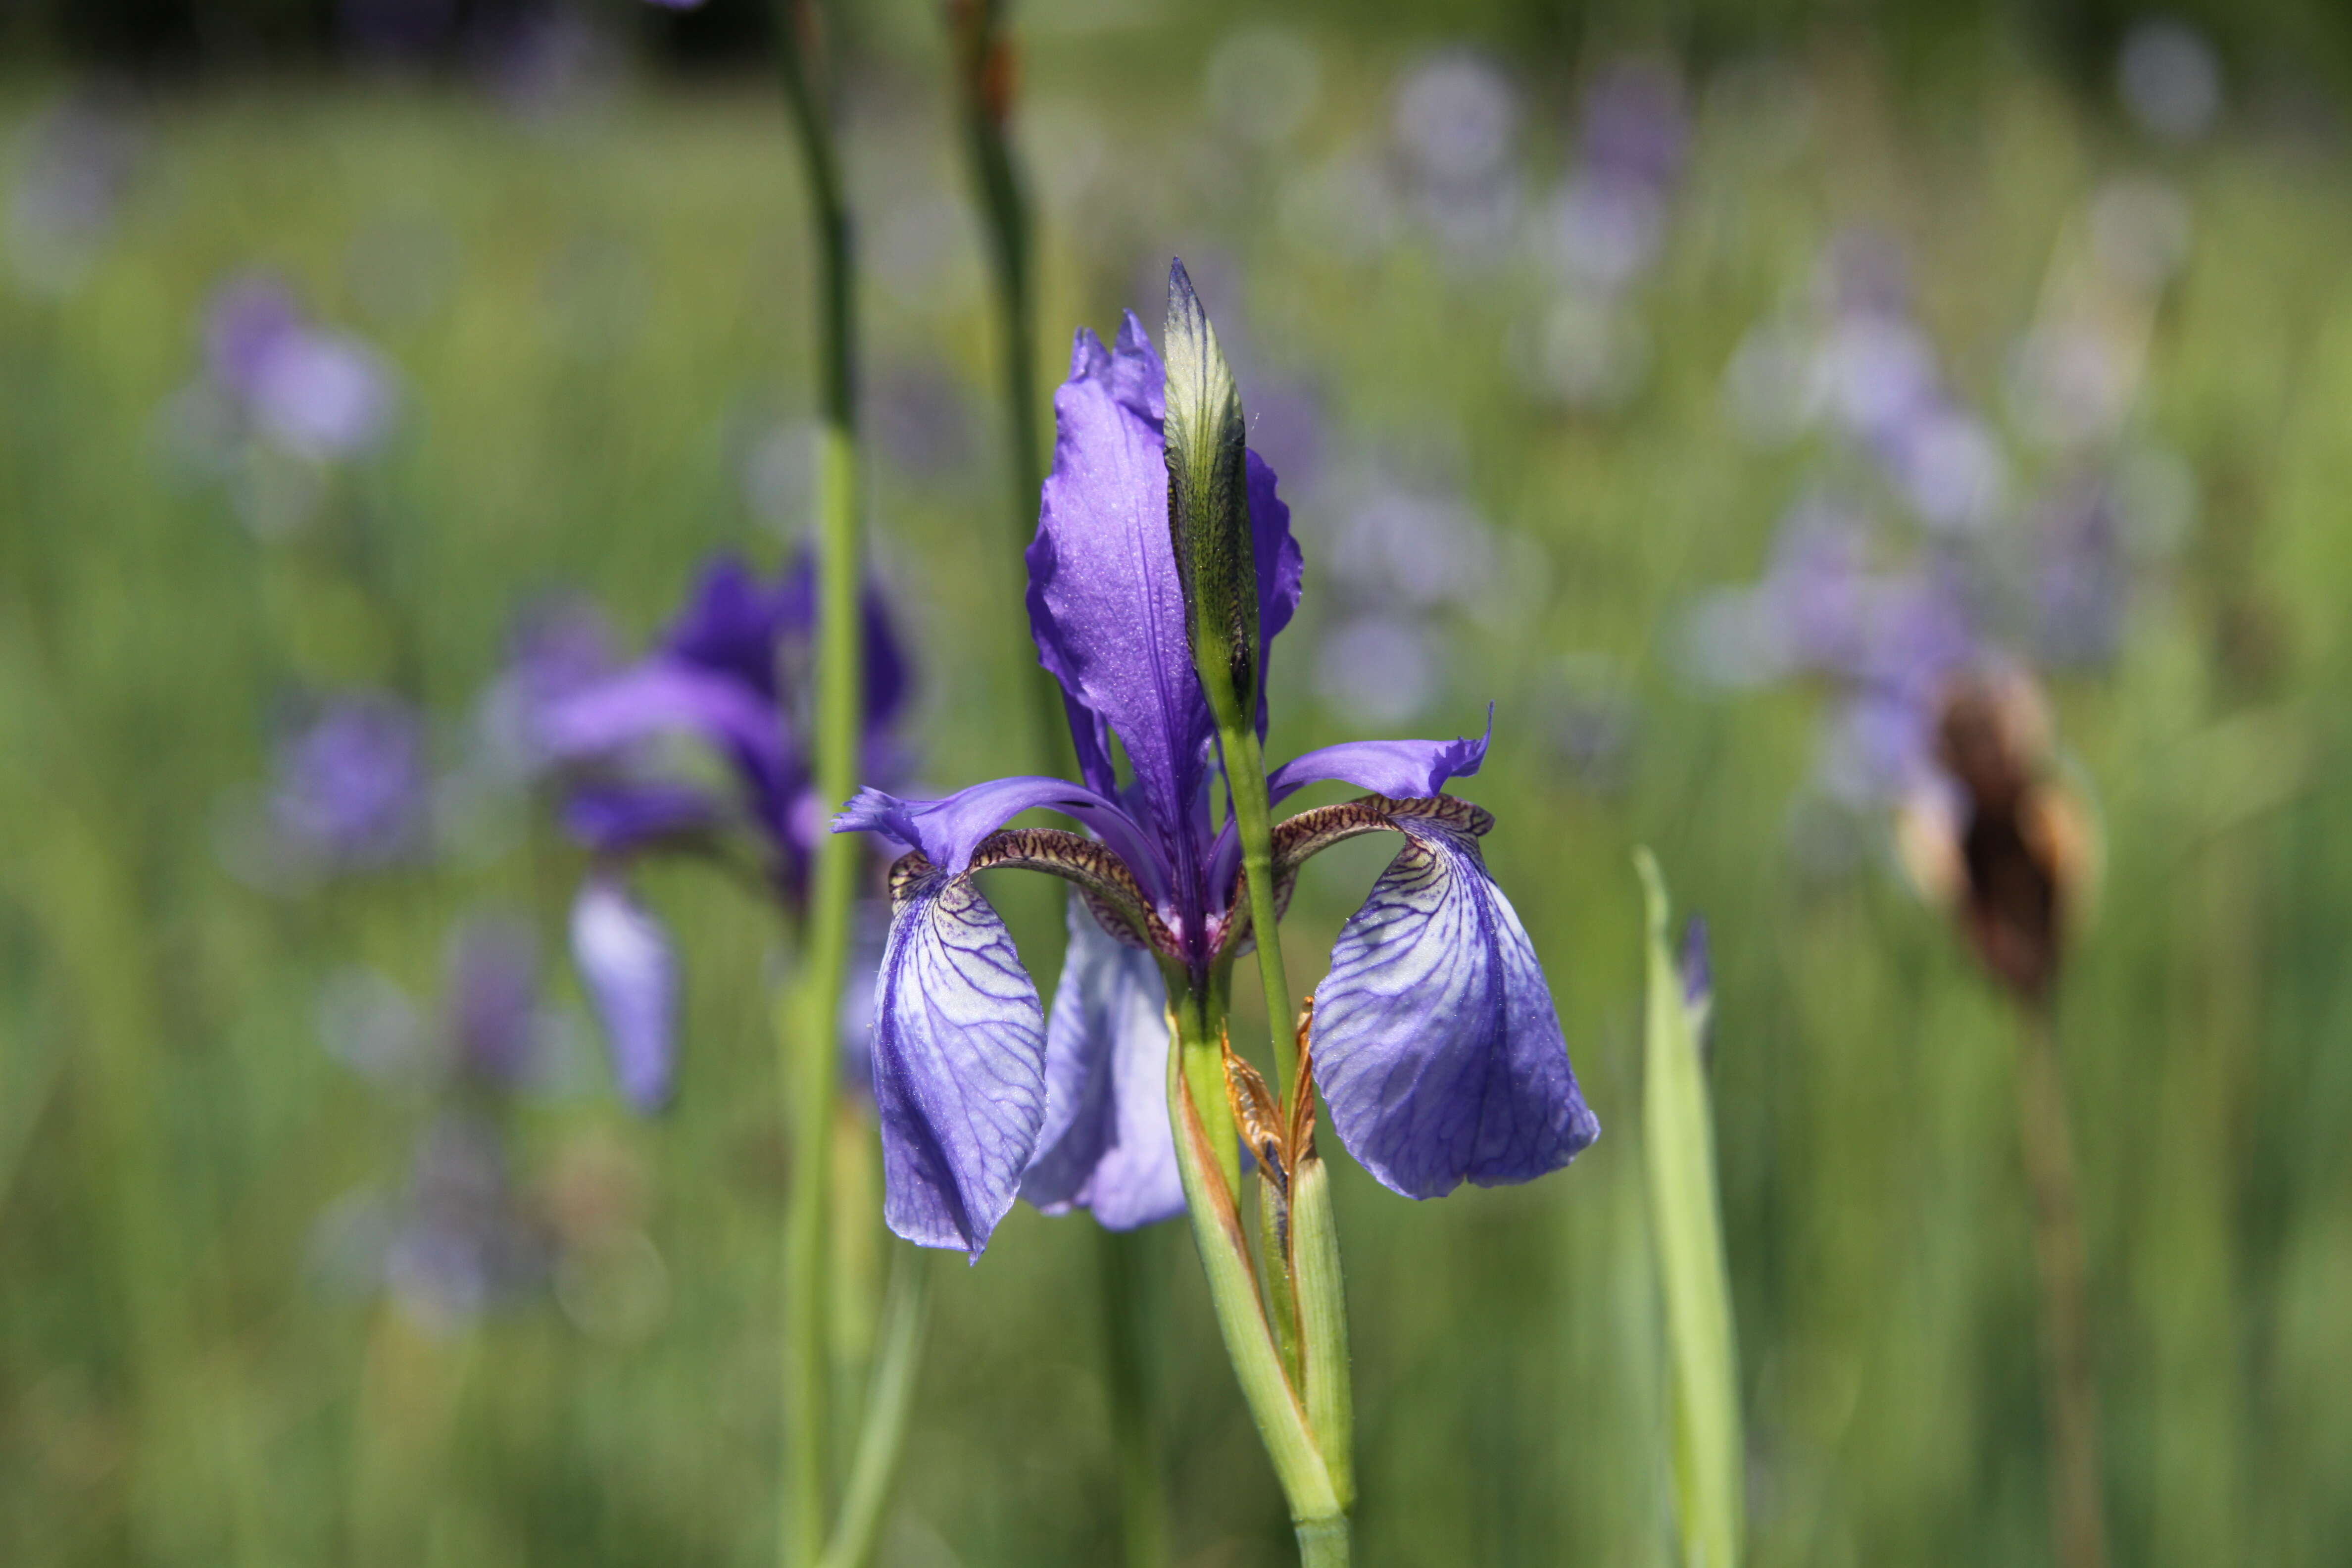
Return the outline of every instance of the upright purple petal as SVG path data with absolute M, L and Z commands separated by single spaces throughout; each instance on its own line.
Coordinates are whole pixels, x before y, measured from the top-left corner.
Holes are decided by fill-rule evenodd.
M 1044 486 L 1040 526 L 1027 554 L 1031 576 L 1028 602 L 1040 659 L 1074 698 L 1105 720 L 1124 742 L 1150 816 L 1162 825 L 1182 824 L 1201 787 L 1213 721 L 1192 666 L 1180 578 L 1170 537 L 1162 418 L 1165 369 L 1131 312 L 1111 350 L 1084 329 L 1076 336 L 1069 378 L 1056 394 L 1057 441 L 1054 467 Z
M 1090 829 L 1127 863 L 1149 895 L 1158 898 L 1165 896 L 1166 873 L 1137 824 L 1120 806 L 1070 781 L 1028 774 L 991 781 L 936 801 L 907 801 L 871 788 L 861 791 L 832 821 L 835 832 L 866 831 L 877 833 L 899 845 L 921 850 L 933 865 L 952 875 L 968 869 L 974 848 L 991 834 L 1026 809 L 1049 809 L 1068 816 Z
M 1598 1136 L 1598 1122 L 1580 1094 L 1545 976 L 1516 913 L 1486 872 L 1475 837 L 1453 823 L 1399 815 L 1393 824 L 1410 838 L 1334 945 L 1332 970 L 1315 994 L 1313 1071 L 1343 1145 L 1385 1185 L 1415 1199 L 1444 1195 L 1465 1179 L 1484 1186 L 1528 1181 L 1565 1164 Z
M 1475 775 L 1485 762 L 1489 738 L 1484 736 L 1475 740 L 1464 736 L 1452 742 L 1402 741 L 1344 742 L 1306 753 L 1275 770 L 1268 780 L 1272 800 L 1278 802 L 1313 783 L 1339 781 L 1391 798 L 1409 799 L 1440 795 L 1450 779 Z
M 970 879 L 927 868 L 895 891 L 891 930 L 877 984 L 872 1040 L 875 1093 L 884 1151 L 886 1222 L 896 1234 L 920 1246 L 964 1248 L 975 1261 L 1011 1204 L 1035 1147 L 1045 1103 L 1044 1020 L 1035 990 L 1001 920 Z
M 1288 507 L 1278 498 L 1275 472 L 1254 450 L 1245 453 L 1247 495 L 1253 537 L 1254 565 L 1259 605 L 1260 657 L 1257 725 L 1262 740 L 1267 725 L 1265 689 L 1271 647 L 1276 636 L 1289 624 L 1300 599 L 1303 584 L 1303 556 L 1290 528 Z
M 571 941 L 574 960 L 605 1035 L 617 1083 L 625 1098 L 638 1110 L 649 1112 L 660 1109 L 670 1098 L 675 1070 L 675 1021 L 677 988 L 677 965 L 666 931 L 615 877 L 597 873 L 584 882 L 571 911 Z
M 1185 1208 L 1170 1120 L 1167 1089 L 1169 1036 L 1165 984 L 1150 953 L 1114 940 L 1073 897 L 1068 902 L 1069 943 L 1046 1030 L 1046 1110 L 1036 1158 L 1023 1179 L 1021 1194 L 1048 1215 L 1085 1206 L 1108 1228 L 1126 1230 L 1174 1216 Z
M 686 608 L 667 636 L 664 646 L 671 656 L 687 665 L 730 679 L 768 700 L 772 710 L 777 692 L 778 642 L 783 617 L 783 594 L 762 584 L 746 563 L 731 554 L 711 562 L 705 569 Z

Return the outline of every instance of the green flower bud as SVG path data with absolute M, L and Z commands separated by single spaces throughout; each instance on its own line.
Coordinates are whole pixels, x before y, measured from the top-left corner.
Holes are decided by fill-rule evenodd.
M 1169 472 L 1169 525 L 1186 607 L 1188 645 L 1219 728 L 1231 732 L 1255 722 L 1259 656 L 1257 588 L 1244 472 L 1245 428 L 1240 398 L 1209 320 L 1180 260 L 1171 263 L 1164 331 L 1165 390 L 1165 459 Z

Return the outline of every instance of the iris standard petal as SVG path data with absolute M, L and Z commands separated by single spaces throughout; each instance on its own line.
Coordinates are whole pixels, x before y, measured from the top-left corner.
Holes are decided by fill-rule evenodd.
M 871 788 L 861 790 L 832 821 L 835 832 L 870 831 L 922 852 L 933 865 L 956 875 L 969 868 L 974 849 L 992 833 L 1025 809 L 1041 808 L 1063 813 L 1093 830 L 1129 868 L 1150 898 L 1165 897 L 1165 876 L 1156 852 L 1131 817 L 1117 805 L 1068 780 L 1024 774 L 992 781 L 933 801 L 907 801 Z
M 1259 605 L 1259 681 L 1257 727 L 1263 740 L 1267 721 L 1265 689 L 1272 644 L 1276 636 L 1288 625 L 1299 601 L 1303 584 L 1303 555 L 1289 528 L 1289 510 L 1277 495 L 1276 475 L 1254 449 L 1245 453 L 1246 489 L 1253 538 L 1254 566 Z
M 1039 529 L 1029 551 L 1029 607 L 1040 659 L 1075 699 L 1105 720 L 1122 740 L 1153 819 L 1181 825 L 1200 787 L 1213 721 L 1192 667 L 1180 578 L 1171 539 L 1162 422 L 1165 369 L 1131 312 L 1111 349 L 1083 329 L 1076 337 L 1069 378 L 1055 395 L 1057 438 L 1053 469 L 1045 482 Z
M 657 1110 L 669 1100 L 674 1078 L 677 968 L 666 931 L 614 875 L 598 872 L 583 883 L 571 913 L 570 936 L 574 960 L 606 1037 L 616 1080 L 625 1098 L 641 1111 Z
M 784 596 L 781 590 L 762 584 L 754 572 L 740 558 L 726 554 L 707 564 L 686 607 L 663 643 L 672 658 L 748 688 L 766 699 L 772 712 L 777 691 L 777 648 L 783 618 Z
M 1274 771 L 1267 781 L 1272 800 L 1278 802 L 1312 783 L 1342 781 L 1383 796 L 1402 799 L 1441 795 L 1448 780 L 1474 775 L 1484 763 L 1488 745 L 1487 735 L 1475 740 L 1465 737 L 1448 742 L 1408 740 L 1344 742 L 1306 753 Z
M 1001 920 L 969 879 L 940 871 L 910 857 L 894 874 L 892 924 L 877 983 L 872 1041 L 874 1088 L 884 1152 L 886 1222 L 897 1235 L 922 1246 L 962 1248 L 975 1260 L 1013 1198 L 1034 1149 L 1045 1106 L 1044 1021 L 1036 992 Z
M 1313 1072 L 1342 1142 L 1385 1186 L 1415 1199 L 1444 1195 L 1465 1179 L 1483 1186 L 1525 1182 L 1565 1164 L 1598 1136 L 1598 1123 L 1580 1092 L 1545 976 L 1516 913 L 1486 872 L 1475 836 L 1457 821 L 1397 812 L 1389 819 L 1409 840 L 1339 936 L 1330 973 L 1316 994 L 1312 1037 Z
M 1125 1230 L 1176 1215 L 1185 1207 L 1169 1115 L 1167 1076 L 1169 1033 L 1165 984 L 1152 955 L 1112 938 L 1074 897 L 1068 904 L 1069 942 L 1047 1027 L 1046 1058 L 1047 1108 L 1037 1155 L 1023 1180 L 1021 1194 L 1049 1215 L 1087 1206 L 1106 1227 Z

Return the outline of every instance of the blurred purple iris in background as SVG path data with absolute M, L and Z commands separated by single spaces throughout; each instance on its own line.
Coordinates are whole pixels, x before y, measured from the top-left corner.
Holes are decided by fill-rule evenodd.
M 281 848 L 307 866 L 333 870 L 376 868 L 420 854 L 427 847 L 430 784 L 424 720 L 415 709 L 391 693 L 371 689 L 326 698 L 279 744 L 268 814 Z
M 1965 577 L 1956 559 L 1938 555 L 1888 568 L 1873 564 L 1869 536 L 1857 518 L 1819 502 L 1798 507 L 1783 523 L 1765 574 L 1753 586 L 1715 590 L 1698 603 L 1688 627 L 1688 647 L 1697 675 L 1717 685 L 1755 686 L 1793 678 L 1823 679 L 1840 697 L 1822 763 L 1822 782 L 1832 795 L 1854 805 L 1896 802 L 1931 774 L 1934 711 L 1947 681 L 1987 656 Z
M 1213 825 L 1215 727 L 1187 644 L 1185 605 L 1170 533 L 1161 362 L 1131 313 L 1113 347 L 1082 330 L 1056 406 L 1059 437 L 1030 563 L 1029 611 L 1041 660 L 1062 685 L 1082 780 L 1001 778 L 938 801 L 906 801 L 869 787 L 835 819 L 836 831 L 873 831 L 908 852 L 893 870 L 893 919 L 875 999 L 874 1086 L 883 1130 L 888 1224 L 917 1243 L 979 1253 L 1018 1193 L 1051 1212 L 1084 1205 L 1114 1227 L 1167 1218 L 1183 1209 L 1167 1100 L 1169 990 L 1201 993 L 1249 940 L 1235 828 Z M 1349 782 L 1371 796 L 1297 816 L 1275 830 L 1280 900 L 1306 858 L 1339 839 L 1386 829 L 1408 841 L 1340 936 L 1314 1007 L 1314 1074 L 1342 1142 L 1381 1182 L 1412 1197 L 1529 1179 L 1567 1163 L 1599 1131 L 1579 1091 L 1545 977 L 1516 914 L 1487 872 L 1477 845 L 1492 818 L 1440 790 L 1479 768 L 1486 741 L 1349 742 L 1307 753 L 1270 774 L 1276 802 L 1317 781 Z M 1070 946 L 1049 1021 L 1003 926 L 971 879 L 992 866 L 1044 870 L 1075 883 Z M 1271 470 L 1251 451 L 1245 468 L 1262 647 L 1269 648 L 1298 605 L 1302 561 Z M 1003 829 L 1012 817 L 1042 806 L 1090 830 Z M 1114 767 L 1115 739 L 1129 764 L 1124 784 Z M 1257 724 L 1266 723 L 1261 658 Z
M 213 296 L 204 327 L 208 378 L 252 429 L 293 456 L 321 460 L 357 458 L 377 449 L 391 431 L 399 401 L 393 372 L 379 353 L 356 338 L 311 325 L 288 285 L 267 274 L 250 274 L 229 281 Z
M 499 698 L 532 760 L 562 779 L 563 824 L 593 858 L 571 916 L 573 954 L 606 1032 L 621 1088 L 634 1103 L 649 1110 L 667 1100 L 674 1077 L 677 963 L 668 935 L 628 888 L 627 868 L 642 855 L 683 851 L 744 864 L 788 915 L 797 915 L 804 895 L 811 847 L 824 814 L 813 791 L 803 702 L 815 626 L 814 563 L 804 555 L 771 582 L 731 555 L 707 565 L 682 614 L 652 651 L 635 664 L 613 666 L 600 630 L 576 613 L 543 622 L 520 646 Z M 878 593 L 869 590 L 865 599 L 865 766 L 872 775 L 897 778 L 904 767 L 892 733 L 908 699 L 908 668 Z

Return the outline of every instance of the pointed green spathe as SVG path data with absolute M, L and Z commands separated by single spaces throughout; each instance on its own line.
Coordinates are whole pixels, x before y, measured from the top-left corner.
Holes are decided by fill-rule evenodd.
M 1186 608 L 1188 639 L 1197 672 L 1221 730 L 1255 723 L 1258 655 L 1258 599 L 1244 470 L 1245 428 L 1239 395 L 1209 320 L 1180 260 L 1171 263 L 1164 331 L 1166 458 L 1171 535 Z
M 1717 1195 L 1711 1110 L 1699 1039 L 1712 1003 L 1705 994 L 1691 994 L 1667 942 L 1667 894 L 1655 860 L 1645 847 L 1635 852 L 1646 902 L 1644 1142 L 1648 1191 L 1670 1373 L 1675 1490 L 1685 1568 L 1735 1568 L 1744 1535 L 1744 1481 L 1735 1336 Z

